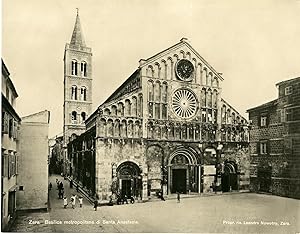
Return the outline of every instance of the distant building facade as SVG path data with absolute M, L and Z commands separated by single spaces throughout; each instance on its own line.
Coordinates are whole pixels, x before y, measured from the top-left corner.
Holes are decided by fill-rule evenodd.
M 48 205 L 48 137 L 50 116 L 50 112 L 45 110 L 28 116 L 22 117 L 22 121 L 19 132 L 20 138 L 19 146 L 21 154 L 20 160 L 20 165 L 18 171 L 18 182 L 17 205 L 17 210 L 47 209 Z
M 251 170 L 250 185 L 251 191 L 271 193 L 275 195 L 297 198 L 300 198 L 300 108 L 300 77 L 281 82 L 277 84 L 278 90 L 278 98 L 272 101 L 248 110 L 249 118 L 252 123 L 250 134 L 251 164 Z
M 49 163 L 49 172 L 52 174 L 62 174 L 60 173 L 66 174 L 66 171 L 64 171 L 64 153 L 63 140 L 63 136 L 60 136 L 53 139 L 55 142 L 51 148 Z
M 14 86 L 10 78 L 10 74 L 5 64 L 2 59 L 2 131 L 1 140 L 2 156 L 1 197 L 1 221 L 2 231 L 6 230 L 9 224 L 13 221 L 16 216 L 16 198 L 17 184 L 18 162 L 20 154 L 18 143 L 19 140 L 18 131 L 21 119 L 17 113 L 15 109 L 16 105 L 16 99 L 18 95 Z
M 82 30 L 78 13 L 77 14 L 75 24 L 70 43 L 66 43 L 64 54 L 64 104 L 63 109 L 64 117 L 63 138 L 64 146 L 66 147 L 71 138 L 84 132 L 86 128 L 84 122 L 87 119 L 91 112 L 92 104 L 92 49 L 86 46 Z M 64 164 L 64 174 L 70 174 L 70 160 L 66 157 Z M 65 156 L 67 156 L 66 151 L 65 152 Z
M 152 198 L 157 192 L 162 191 L 165 196 L 178 192 L 189 194 L 211 193 L 215 190 L 226 192 L 249 189 L 249 172 L 250 162 L 248 148 L 249 137 L 247 120 L 222 98 L 222 85 L 223 79 L 217 71 L 201 57 L 184 37 L 180 42 L 147 59 L 141 59 L 139 67 L 102 105 L 85 121 L 87 130 L 82 134 L 74 138 L 68 145 L 68 156 L 71 162 L 72 171 L 71 176 L 85 187 L 92 194 L 96 195 L 103 201 L 107 201 L 112 194 L 132 196 L 145 201 Z

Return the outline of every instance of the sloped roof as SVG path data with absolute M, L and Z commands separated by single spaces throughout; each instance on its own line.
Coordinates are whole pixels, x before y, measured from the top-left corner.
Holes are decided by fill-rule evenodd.
M 160 56 L 162 56 L 168 53 L 172 50 L 176 49 L 184 45 L 185 45 L 201 60 L 203 64 L 213 72 L 219 79 L 224 80 L 224 78 L 208 63 L 193 47 L 188 43 L 188 39 L 186 38 L 182 38 L 179 42 L 164 50 L 152 56 L 145 60 L 146 59 L 141 59 L 145 62 L 139 67 L 143 67 L 150 63 L 154 61 Z
M 124 81 L 122 85 L 113 92 L 103 104 L 100 105 L 102 105 L 111 101 L 115 99 L 116 98 L 117 98 L 116 96 L 123 88 L 124 87 L 133 79 L 134 79 L 140 76 L 140 69 L 137 69 L 131 76 Z
M 73 45 L 79 45 L 84 47 L 86 46 L 82 30 L 80 22 L 80 20 L 78 12 L 77 13 L 77 14 L 74 28 L 73 33 L 72 35 L 70 44 Z
M 14 85 L 10 77 L 10 73 L 3 60 L 4 59 L 1 59 L 2 63 L 2 73 L 4 76 L 5 78 L 6 76 L 7 81 L 15 96 L 18 97 L 18 94 Z
M 221 102 L 222 102 L 228 106 L 233 110 L 239 114 L 247 123 L 249 121 L 238 112 L 240 111 L 238 111 L 233 107 L 226 101 L 222 98 L 221 97 Z
M 276 84 L 276 86 L 278 86 L 288 82 L 291 82 L 297 80 L 298 78 L 300 82 L 300 77 L 295 77 L 297 78 L 293 78 L 288 80 L 282 81 Z
M 26 123 L 30 122 L 41 123 L 45 123 L 49 124 L 50 120 L 50 111 L 46 110 L 38 112 L 37 113 L 31 114 L 27 116 L 22 117 L 22 122 L 28 122 Z
M 273 100 L 269 102 L 263 104 L 249 109 L 246 111 L 248 112 L 259 109 L 261 109 L 277 105 L 278 101 L 278 99 L 274 99 L 276 100 Z

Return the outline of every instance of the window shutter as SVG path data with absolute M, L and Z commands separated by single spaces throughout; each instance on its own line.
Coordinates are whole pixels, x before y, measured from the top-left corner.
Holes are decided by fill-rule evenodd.
M 19 172 L 18 167 L 19 155 L 17 154 L 15 154 L 15 174 L 18 174 L 18 170 Z
M 14 119 L 13 121 L 13 138 L 16 139 L 17 133 L 16 135 L 17 131 L 17 123 Z
M 260 144 L 260 142 L 257 142 L 256 149 L 256 153 L 259 154 L 261 153 Z
M 270 154 L 270 141 L 267 141 L 266 144 L 266 149 L 267 147 L 266 151 L 268 151 L 265 153 Z
M 13 118 L 9 119 L 8 123 L 9 121 L 9 127 L 8 131 L 10 139 L 12 137 L 13 129 L 13 119 L 11 119 Z
M 4 113 L 4 126 L 3 133 L 6 134 L 8 133 L 9 126 L 8 128 L 9 125 L 8 122 L 9 120 L 8 119 L 8 115 L 5 111 Z
M 8 157 L 8 178 L 12 177 L 11 176 L 11 156 L 9 152 Z

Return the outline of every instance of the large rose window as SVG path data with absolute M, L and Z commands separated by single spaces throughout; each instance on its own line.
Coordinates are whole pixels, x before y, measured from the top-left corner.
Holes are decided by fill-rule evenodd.
M 195 94 L 190 91 L 186 89 L 180 89 L 174 92 L 172 99 L 172 108 L 176 115 L 182 118 L 189 118 L 193 117 L 196 113 L 197 109 L 197 100 Z

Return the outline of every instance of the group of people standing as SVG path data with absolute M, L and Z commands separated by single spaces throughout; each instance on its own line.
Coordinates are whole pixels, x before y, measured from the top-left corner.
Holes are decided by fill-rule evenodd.
M 77 196 L 78 195 L 72 194 L 71 198 L 70 198 L 72 209 L 75 209 L 76 202 Z M 66 209 L 68 205 L 68 200 L 66 196 L 65 196 L 63 200 L 64 208 Z M 83 197 L 81 196 L 80 195 L 78 199 L 80 208 L 82 208 L 83 202 Z
M 75 209 L 76 205 L 76 200 L 78 199 L 80 209 L 83 205 L 83 198 L 84 197 L 80 196 L 79 197 L 73 193 L 71 196 L 69 201 L 68 200 L 67 196 L 64 196 L 64 186 L 63 182 L 56 178 L 56 181 L 58 193 L 58 199 L 63 199 L 63 206 L 65 210 L 69 204 L 69 202 L 70 200 L 70 202 L 72 209 Z M 93 207 L 95 211 L 97 211 L 98 203 L 98 199 L 93 202 Z M 73 182 L 71 179 L 70 184 L 70 188 L 73 188 Z M 53 189 L 52 188 L 52 184 L 50 181 L 49 186 L 49 190 Z M 76 190 L 78 193 L 79 189 L 78 184 L 76 187 Z

